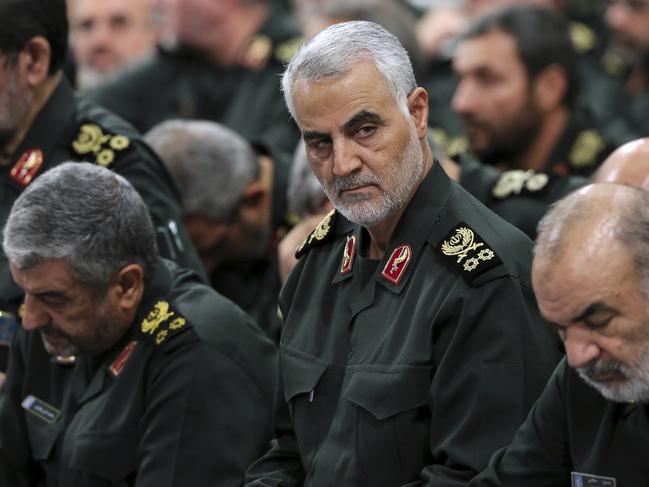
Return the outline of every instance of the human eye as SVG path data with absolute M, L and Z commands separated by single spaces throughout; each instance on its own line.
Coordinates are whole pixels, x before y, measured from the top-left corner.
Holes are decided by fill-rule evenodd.
M 378 128 L 374 125 L 364 125 L 358 129 L 356 133 L 358 137 L 362 138 L 366 138 L 371 136 L 375 134 L 377 129 Z

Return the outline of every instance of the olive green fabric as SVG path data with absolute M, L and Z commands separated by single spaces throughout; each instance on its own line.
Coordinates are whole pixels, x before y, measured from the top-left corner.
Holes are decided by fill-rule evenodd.
M 467 156 L 459 156 L 456 160 L 461 165 L 460 184 L 475 197 L 498 215 L 518 228 L 528 235 L 532 240 L 536 239 L 537 227 L 540 220 L 552 204 L 571 192 L 588 183 L 589 179 L 579 176 L 565 176 L 561 177 L 550 173 L 527 170 L 510 170 L 502 173 L 493 167 L 482 164 Z
M 230 67 L 218 66 L 187 49 L 171 51 L 159 50 L 153 58 L 129 71 L 117 79 L 89 92 L 91 99 L 115 112 L 136 126 L 140 131 L 145 132 L 158 123 L 171 118 L 205 119 L 219 122 L 229 127 L 251 141 L 263 143 L 272 148 L 293 152 L 299 138 L 299 133 L 286 108 L 279 89 L 280 75 L 291 56 L 302 41 L 288 14 L 273 10 L 257 35 L 270 41 L 270 49 L 267 59 L 254 67 L 234 66 Z
M 508 443 L 542 389 L 561 355 L 557 337 L 539 316 L 530 285 L 531 241 L 519 231 L 496 216 L 448 178 L 439 165 L 435 164 L 401 217 L 382 261 L 370 261 L 361 255 L 367 236 L 363 229 L 335 213 L 319 227 L 302 251 L 300 260 L 279 295 L 283 324 L 280 348 L 280 387 L 277 395 L 274 448 L 250 467 L 246 478 L 248 486 L 396 486 L 400 485 L 463 486 L 473 475 L 485 468 L 492 453 Z M 355 240 L 357 255 L 348 268 L 349 242 Z M 464 248 L 464 256 L 452 251 Z
M 39 333 L 21 331 L 15 335 L 6 382 L 0 394 L 0 485 L 9 487 L 42 485 L 73 487 L 127 486 L 150 487 L 169 486 L 240 485 L 247 466 L 266 449 L 271 435 L 272 404 L 277 368 L 276 348 L 244 312 L 196 279 L 196 275 L 161 259 L 148 283 L 132 329 L 110 350 L 98 356 L 78 356 L 73 365 L 55 364 L 44 349 Z M 28 397 L 45 404 L 50 413 L 44 417 L 23 402 Z M 159 317 L 174 313 L 163 322 L 152 320 L 156 308 Z M 125 359 L 124 350 L 134 341 L 134 349 Z
M 618 487 L 645 485 L 649 475 L 649 464 L 643 459 L 648 447 L 649 423 L 647 406 L 643 404 L 618 403 L 607 400 L 593 388 L 585 383 L 564 359 L 559 365 L 539 400 L 509 446 L 495 454 L 486 470 L 469 484 L 470 487 L 539 487 L 571 485 L 571 472 L 615 478 Z
M 11 177 L 10 172 L 28 150 L 39 149 L 43 154 L 43 164 L 36 176 L 65 161 L 84 161 L 100 163 L 126 178 L 136 189 L 148 207 L 156 230 L 158 246 L 162 256 L 176 261 L 181 265 L 193 269 L 207 281 L 202 265 L 184 228 L 177 191 L 167 171 L 154 153 L 142 141 L 132 127 L 119 118 L 76 95 L 64 79 L 59 85 L 36 117 L 21 143 L 6 166 L 0 167 L 0 183 L 2 187 L 2 198 L 0 202 L 0 224 L 6 222 L 13 203 L 25 188 Z M 0 311 L 16 316 L 24 293 L 13 282 L 5 255 L 0 251 Z M 112 149 L 109 142 L 100 143 L 98 138 L 92 139 L 82 128 L 92 126 L 105 137 L 117 135 L 126 137 L 128 143 L 125 148 Z M 78 144 L 83 138 L 84 144 Z

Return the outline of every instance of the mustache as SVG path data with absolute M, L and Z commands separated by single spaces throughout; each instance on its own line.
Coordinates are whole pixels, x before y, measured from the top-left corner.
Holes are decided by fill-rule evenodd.
M 44 326 L 40 328 L 40 333 L 49 337 L 56 338 L 64 338 L 69 340 L 70 336 L 66 333 L 50 324 Z
M 621 378 L 625 379 L 629 377 L 625 369 L 624 364 L 616 361 L 610 361 L 594 360 L 585 366 L 578 369 L 581 374 L 594 381 L 600 381 L 604 378 Z
M 334 182 L 334 189 L 337 194 L 339 194 L 343 191 L 351 189 L 359 186 L 372 185 L 380 186 L 380 181 L 377 175 L 365 173 L 353 173 L 348 175 L 337 177 Z

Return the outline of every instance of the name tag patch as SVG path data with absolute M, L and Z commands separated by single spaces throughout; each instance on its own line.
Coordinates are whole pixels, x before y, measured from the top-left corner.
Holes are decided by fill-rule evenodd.
M 575 472 L 571 472 L 572 487 L 616 487 L 616 479 L 611 477 L 607 477 L 587 474 L 583 473 Z
M 60 410 L 59 410 L 42 400 L 30 395 L 29 395 L 22 401 L 21 405 L 24 409 L 36 416 L 40 419 L 50 424 L 54 423 L 60 418 L 61 414 Z

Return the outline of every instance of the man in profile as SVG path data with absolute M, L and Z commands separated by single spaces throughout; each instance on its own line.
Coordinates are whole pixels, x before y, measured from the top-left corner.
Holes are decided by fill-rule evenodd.
M 266 448 L 271 434 L 271 415 L 276 363 L 275 347 L 245 313 L 198 280 L 196 275 L 158 257 L 154 229 L 145 205 L 132 186 L 122 177 L 106 169 L 86 163 L 64 163 L 42 175 L 17 198 L 4 228 L 3 249 L 9 260 L 12 276 L 25 294 L 21 326 L 13 342 L 6 381 L 0 391 L 0 485 L 94 486 L 103 485 L 172 486 L 239 485 L 248 464 Z

